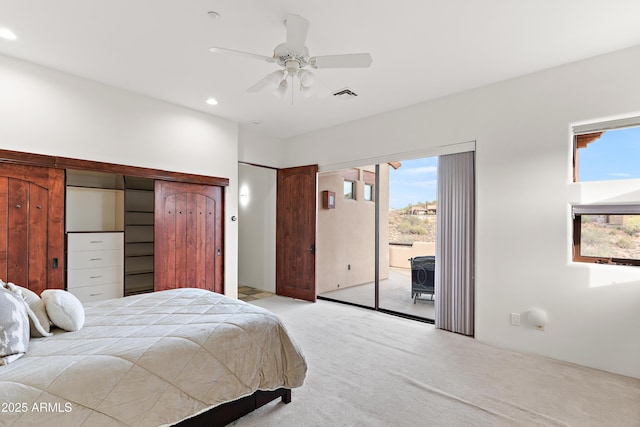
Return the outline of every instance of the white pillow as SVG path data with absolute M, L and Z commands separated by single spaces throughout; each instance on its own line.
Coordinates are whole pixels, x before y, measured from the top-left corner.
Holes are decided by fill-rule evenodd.
M 10 282 L 4 285 L 6 288 L 22 298 L 26 303 L 28 307 L 28 314 L 30 322 L 30 331 L 31 337 L 46 337 L 54 335 L 50 331 L 50 320 L 47 314 L 44 303 L 36 293 L 26 288 L 18 286 Z
M 46 309 L 48 315 L 53 324 L 62 329 L 68 331 L 77 331 L 81 329 L 84 324 L 85 318 L 84 308 L 79 300 L 72 294 L 66 291 L 59 289 L 48 289 L 41 292 L 41 297 L 44 302 Z
M 27 351 L 29 342 L 29 322 L 27 314 L 27 305 L 21 298 L 0 285 L 0 366 L 5 365 L 22 356 Z

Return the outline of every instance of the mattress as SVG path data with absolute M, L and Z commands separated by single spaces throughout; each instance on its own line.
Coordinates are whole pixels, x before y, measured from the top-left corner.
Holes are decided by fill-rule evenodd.
M 251 394 L 258 390 L 299 387 L 303 384 L 307 368 L 303 354 L 294 342 L 277 316 L 267 310 L 205 290 L 185 288 L 145 294 L 85 304 L 86 325 L 78 332 L 56 330 L 53 337 L 31 339 L 27 354 L 20 359 L 0 369 L 0 426 L 148 426 L 169 425 L 219 405 Z

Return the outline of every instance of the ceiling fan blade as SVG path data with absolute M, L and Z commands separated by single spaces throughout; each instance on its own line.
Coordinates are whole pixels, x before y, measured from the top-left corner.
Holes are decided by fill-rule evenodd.
M 359 53 L 357 54 L 352 54 L 332 55 L 313 57 L 309 59 L 310 66 L 317 69 L 320 68 L 366 68 L 370 66 L 372 62 L 372 56 L 368 53 Z
M 293 14 L 289 14 L 286 19 L 287 37 L 286 45 L 292 51 L 298 53 L 302 53 L 304 49 L 309 25 L 309 22 L 304 18 L 298 15 Z
M 247 92 L 252 93 L 258 92 L 260 91 L 269 85 L 270 81 L 269 82 L 269 77 L 268 75 L 247 89 Z
M 249 88 L 248 87 L 247 92 L 252 93 L 258 92 L 265 88 L 270 86 L 275 90 L 281 82 L 285 77 L 283 70 L 277 70 L 268 74 L 262 79 Z
M 237 55 L 260 60 L 270 63 L 276 62 L 274 58 L 261 55 L 247 52 L 230 49 L 218 47 L 212 47 L 208 50 L 213 53 L 225 53 Z

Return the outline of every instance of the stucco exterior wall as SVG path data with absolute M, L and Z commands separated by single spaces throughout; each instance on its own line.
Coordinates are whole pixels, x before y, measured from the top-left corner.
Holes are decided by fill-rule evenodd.
M 375 269 L 375 255 L 374 251 L 375 235 L 375 202 L 363 200 L 364 184 L 360 173 L 360 179 L 355 182 L 355 200 L 350 200 L 343 197 L 344 179 L 341 171 L 321 172 L 318 178 L 318 216 L 316 265 L 317 273 L 316 289 L 318 294 L 338 289 L 374 281 Z M 388 251 L 388 211 L 389 201 L 388 178 L 388 165 L 380 165 L 380 280 L 388 277 L 389 256 Z M 322 193 L 325 189 L 336 193 L 335 209 L 326 209 L 322 207 Z M 358 169 L 374 171 L 374 167 L 370 166 Z
M 411 264 L 409 260 L 411 258 L 419 256 L 435 256 L 436 252 L 436 242 L 415 242 L 411 245 L 389 245 L 389 266 L 396 268 L 411 268 Z

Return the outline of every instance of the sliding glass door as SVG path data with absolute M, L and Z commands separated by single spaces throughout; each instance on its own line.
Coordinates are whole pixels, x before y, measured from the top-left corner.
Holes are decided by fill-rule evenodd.
M 339 301 L 433 323 L 439 328 L 471 336 L 474 334 L 475 204 L 475 152 L 470 150 L 458 153 L 323 173 L 319 175 L 320 200 L 324 201 L 318 216 L 318 284 L 318 298 Z
M 316 286 L 318 297 L 371 308 L 375 308 L 375 208 L 375 166 L 365 166 L 335 171 L 323 172 L 318 175 L 318 189 L 319 193 L 317 246 L 316 259 L 317 277 Z
M 435 200 L 437 157 L 381 164 L 320 173 L 318 183 L 319 194 L 317 267 L 318 271 L 318 297 L 428 320 L 434 320 L 434 291 L 417 287 L 424 275 L 424 268 L 416 275 L 416 267 L 424 256 L 433 258 L 435 254 Z M 427 277 L 433 283 L 433 267 Z
M 436 237 L 436 223 L 437 157 L 430 157 L 391 163 L 386 180 L 386 198 L 380 197 L 380 235 L 387 234 L 387 238 L 380 241 L 387 244 L 388 259 L 386 263 L 381 262 L 379 266 L 381 279 L 379 285 L 379 309 L 428 320 L 434 320 L 434 301 L 435 297 L 434 284 Z

